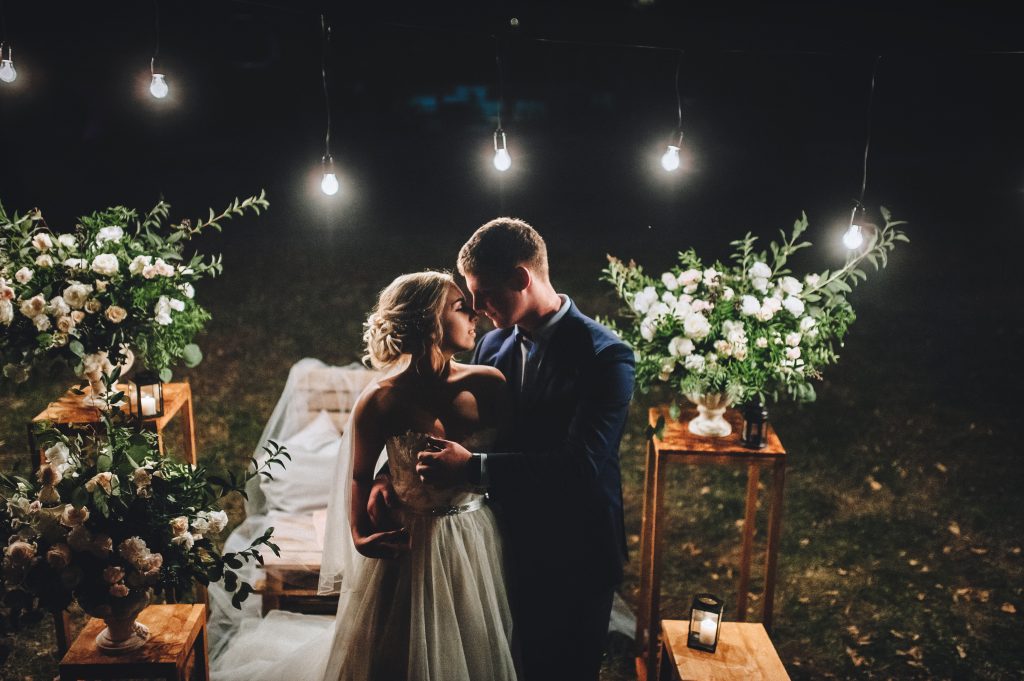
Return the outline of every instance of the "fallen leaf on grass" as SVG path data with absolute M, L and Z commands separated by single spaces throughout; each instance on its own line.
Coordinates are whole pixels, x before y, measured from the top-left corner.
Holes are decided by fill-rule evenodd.
M 959 526 L 957 522 L 951 521 L 948 526 L 949 532 L 958 537 L 962 534 Z
M 979 590 L 978 593 L 979 601 L 983 603 L 988 602 L 991 594 L 990 590 Z
M 905 656 L 917 661 L 921 660 L 923 656 L 923 649 L 919 646 L 914 646 L 906 651 L 900 650 L 895 651 L 898 655 Z
M 1015 606 L 1011 603 L 1005 601 L 1000 608 L 1002 612 L 1010 614 L 1016 614 L 1017 610 Z
M 987 554 L 989 550 L 984 547 L 971 547 L 970 550 L 973 553 L 977 555 L 983 555 Z
M 946 473 L 948 469 L 947 468 L 944 464 L 940 462 L 936 462 L 935 465 L 936 469 L 943 473 Z
M 896 630 L 890 629 L 889 632 L 892 636 L 898 639 L 905 639 L 905 634 Z
M 916 559 L 911 559 L 909 560 L 908 561 L 908 565 L 913 566 L 917 566 L 920 562 Z
M 1013 547 L 1010 552 L 1014 555 L 1020 555 L 1022 551 L 1021 547 Z
M 840 576 L 845 576 L 849 574 L 847 570 L 843 568 L 838 568 L 837 571 Z
M 852 662 L 855 667 L 861 667 L 865 662 L 865 658 L 859 655 L 855 650 L 848 646 L 847 645 L 846 651 Z
M 965 659 L 967 656 L 966 650 L 962 644 L 957 644 L 956 649 L 958 654 L 961 659 Z
M 799 546 L 804 547 L 808 546 L 810 542 L 810 538 L 801 538 L 799 541 Z
M 922 601 L 926 598 L 926 594 L 922 592 L 920 592 L 916 594 L 916 596 L 917 600 Z
M 710 486 L 703 486 L 700 490 L 700 495 L 705 495 L 710 494 L 711 490 Z

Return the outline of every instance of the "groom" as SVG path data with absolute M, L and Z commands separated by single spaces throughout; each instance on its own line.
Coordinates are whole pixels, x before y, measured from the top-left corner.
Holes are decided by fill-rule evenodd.
M 618 451 L 634 386 L 634 352 L 608 329 L 583 314 L 567 296 L 558 294 L 550 283 L 545 241 L 527 222 L 512 218 L 499 218 L 482 225 L 460 249 L 457 268 L 464 277 L 476 310 L 490 318 L 497 328 L 481 338 L 472 361 L 497 367 L 505 375 L 514 406 L 514 433 L 498 452 L 471 453 L 455 441 L 434 440 L 431 451 L 420 452 L 417 469 L 425 481 L 444 486 L 467 481 L 486 487 L 492 500 L 500 507 L 517 633 L 520 638 L 526 680 L 597 680 L 615 588 L 621 580 L 626 551 Z

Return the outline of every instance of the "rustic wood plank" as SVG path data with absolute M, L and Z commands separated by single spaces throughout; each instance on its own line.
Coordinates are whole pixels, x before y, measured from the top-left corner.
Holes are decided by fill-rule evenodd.
M 662 620 L 662 637 L 666 658 L 666 667 L 674 668 L 675 676 L 669 677 L 682 681 L 789 681 L 789 677 L 764 627 L 759 623 L 723 622 L 718 647 L 714 654 L 688 648 L 686 644 L 689 621 L 683 620 Z

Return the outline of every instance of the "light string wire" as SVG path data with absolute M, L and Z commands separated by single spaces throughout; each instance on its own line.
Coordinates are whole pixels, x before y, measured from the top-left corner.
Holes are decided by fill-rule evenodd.
M 321 23 L 322 42 L 321 59 L 321 71 L 322 87 L 324 95 L 326 120 L 324 163 L 331 159 L 330 148 L 331 126 L 332 121 L 328 81 L 328 54 L 330 43 L 330 37 L 331 29 L 325 12 L 320 15 Z
M 495 56 L 498 84 L 497 126 L 498 131 L 502 131 L 502 117 L 504 102 L 504 84 L 503 71 L 502 54 L 500 38 L 496 35 L 492 35 L 495 45 Z
M 865 141 L 863 157 L 862 182 L 859 197 L 854 210 L 859 206 L 862 210 L 868 179 L 868 165 L 871 141 L 872 125 L 872 113 L 875 94 L 878 69 L 882 56 L 878 55 L 875 60 L 871 77 L 868 100 L 866 111 L 865 130 Z
M 151 75 L 157 73 L 157 61 L 159 57 L 160 45 L 160 11 L 159 0 L 154 0 L 154 52 L 151 61 Z
M 0 59 L 4 59 L 4 47 L 7 47 L 8 59 L 13 59 L 13 52 L 11 46 L 8 41 L 7 31 L 6 8 L 6 4 L 5 0 L 0 0 Z

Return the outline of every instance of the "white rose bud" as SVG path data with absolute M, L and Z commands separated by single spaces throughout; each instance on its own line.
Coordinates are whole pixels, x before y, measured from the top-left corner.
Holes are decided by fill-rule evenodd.
M 785 337 L 785 342 L 788 346 L 793 347 L 799 346 L 802 338 L 801 334 L 796 332 L 790 332 Z
M 15 280 L 22 284 L 26 284 L 32 279 L 33 275 L 33 271 L 27 267 L 23 267 L 15 273 Z
M 109 242 L 119 242 L 123 236 L 123 228 L 119 226 L 108 226 L 100 229 L 96 238 L 96 244 L 101 246 L 102 245 Z
M 74 235 L 68 234 L 60 234 L 57 240 L 59 244 L 63 247 L 67 249 L 74 249 L 77 245 L 77 241 Z
M 815 319 L 809 316 L 804 316 L 800 321 L 799 327 L 801 331 L 806 332 L 815 327 L 816 323 Z
M 699 340 L 707 336 L 710 332 L 710 325 L 707 319 L 702 315 L 698 313 L 692 313 L 684 320 L 684 332 L 688 337 Z
M 651 319 L 647 318 L 642 321 L 640 325 L 640 332 L 643 339 L 647 341 L 652 341 L 655 334 L 656 324 Z
M 793 360 L 798 359 L 801 355 L 801 349 L 798 347 L 789 347 L 785 353 L 787 358 Z
M 802 300 L 794 296 L 789 296 L 783 301 L 783 305 L 787 311 L 791 313 L 794 317 L 798 317 L 803 314 L 805 310 L 805 306 Z
M 186 551 L 193 548 L 195 539 L 192 534 L 186 532 L 172 538 L 172 543 L 181 546 L 183 546 Z
M 684 366 L 687 370 L 699 373 L 702 372 L 705 366 L 705 360 L 704 356 L 697 354 L 687 355 L 684 361 Z
M 820 274 L 809 274 L 805 276 L 805 282 L 807 286 L 812 288 L 816 286 L 820 279 Z
M 772 273 L 770 268 L 764 263 L 756 261 L 748 271 L 749 278 L 754 279 L 766 279 L 770 278 Z
M 681 336 L 675 336 L 670 342 L 668 348 L 670 354 L 674 357 L 681 357 L 686 356 L 692 353 L 695 347 L 693 342 L 691 339 Z
M 802 292 L 803 288 L 803 284 L 798 280 L 791 276 L 784 276 L 780 282 L 780 286 L 783 292 L 789 295 L 796 295 Z
M 33 246 L 39 251 L 44 253 L 53 247 L 53 243 L 49 235 L 42 233 L 38 233 L 33 236 L 32 241 Z
M 66 334 L 75 328 L 75 323 L 72 317 L 68 316 L 62 316 L 57 319 L 57 329 L 62 333 Z
M 668 291 L 675 291 L 679 286 L 679 281 L 672 272 L 666 272 L 662 274 L 661 280 L 664 285 Z
M 188 518 L 184 516 L 178 516 L 170 521 L 171 528 L 174 535 L 177 536 L 187 532 L 189 525 Z
M 36 257 L 35 263 L 38 267 L 43 268 L 51 268 L 54 263 L 53 258 L 48 254 L 43 254 Z
M 762 349 L 767 348 L 768 344 L 767 338 L 763 337 L 758 337 L 755 342 L 756 347 Z
M 746 344 L 735 344 L 733 347 L 733 355 L 737 360 L 742 361 L 747 358 L 748 350 Z
M 190 299 L 194 298 L 195 292 L 193 285 L 187 282 L 185 282 L 179 286 L 179 290 L 181 290 L 185 297 Z
M 733 289 L 729 287 L 724 287 L 723 290 L 722 296 L 724 300 L 728 301 L 734 299 L 735 293 Z
M 757 299 L 753 296 L 748 295 L 744 295 L 741 300 L 741 314 L 748 316 L 756 315 L 760 311 L 761 306 Z
M 152 257 L 147 255 L 138 255 L 133 259 L 129 265 L 129 274 L 136 275 L 142 274 L 144 269 L 152 263 Z

